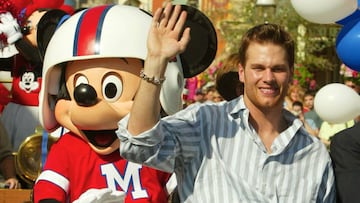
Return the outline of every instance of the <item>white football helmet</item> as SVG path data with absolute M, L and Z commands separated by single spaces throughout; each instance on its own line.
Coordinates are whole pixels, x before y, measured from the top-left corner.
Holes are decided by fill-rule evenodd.
M 54 108 L 56 96 L 59 90 L 61 69 L 58 65 L 65 62 L 99 58 L 122 57 L 136 58 L 144 60 L 147 54 L 147 38 L 152 19 L 152 16 L 139 8 L 122 5 L 104 5 L 83 10 L 75 14 L 63 23 L 54 34 L 48 45 L 44 59 L 43 70 L 43 82 L 39 98 L 40 102 L 40 120 L 45 129 L 51 131 L 56 129 L 59 125 L 56 120 L 54 114 Z M 167 79 L 163 82 L 160 98 L 161 105 L 167 114 L 173 114 L 182 108 L 182 93 L 184 84 L 184 77 L 180 58 L 177 56 L 176 62 L 169 62 L 165 75 Z

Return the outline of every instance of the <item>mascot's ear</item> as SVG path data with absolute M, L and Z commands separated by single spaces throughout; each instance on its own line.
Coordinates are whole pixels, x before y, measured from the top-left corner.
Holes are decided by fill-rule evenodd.
M 216 55 L 217 47 L 217 37 L 215 29 L 212 23 L 206 15 L 197 9 L 193 7 L 185 5 L 182 5 L 182 10 L 187 10 L 187 20 L 184 27 L 190 27 L 190 35 L 191 39 L 188 45 L 186 51 L 179 55 L 181 60 L 184 76 L 186 78 L 190 78 L 202 72 L 207 69 L 214 59 Z
M 70 17 L 65 11 L 58 9 L 53 9 L 48 11 L 41 17 L 41 18 L 38 24 L 37 31 L 37 41 L 38 47 L 40 54 L 41 60 L 43 60 L 47 46 L 51 38 L 56 30 L 66 19 Z

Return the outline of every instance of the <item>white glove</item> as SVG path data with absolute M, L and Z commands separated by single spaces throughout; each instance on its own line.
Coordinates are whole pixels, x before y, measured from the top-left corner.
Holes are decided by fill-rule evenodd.
M 8 12 L 0 14 L 0 33 L 2 33 L 6 35 L 8 44 L 12 44 L 21 38 L 22 38 L 22 35 L 20 27 L 17 21 L 12 15 L 10 12 Z
M 102 189 L 90 189 L 88 190 L 79 197 L 80 198 L 76 200 L 72 203 L 119 203 L 124 202 L 125 196 L 126 195 L 125 192 L 121 191 L 113 191 L 109 188 L 104 188 Z
M 9 58 L 19 53 L 17 49 L 14 44 L 9 44 L 3 43 L 1 40 L 0 42 L 0 59 L 3 58 Z

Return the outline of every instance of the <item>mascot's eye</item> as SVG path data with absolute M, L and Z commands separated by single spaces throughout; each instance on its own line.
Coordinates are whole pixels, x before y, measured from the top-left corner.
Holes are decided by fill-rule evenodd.
M 122 93 L 123 89 L 122 80 L 121 82 L 120 78 L 114 75 L 108 75 L 104 80 L 102 87 L 102 92 L 105 99 L 110 102 L 114 102 L 118 100 L 120 97 Z
M 82 76 L 77 77 L 75 83 L 75 87 L 79 86 L 81 84 L 88 84 L 89 83 L 86 77 L 82 75 Z

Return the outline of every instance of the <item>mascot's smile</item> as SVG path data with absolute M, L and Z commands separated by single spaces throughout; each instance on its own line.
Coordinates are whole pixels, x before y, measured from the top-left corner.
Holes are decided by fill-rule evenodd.
M 113 130 L 83 130 L 83 132 L 91 144 L 92 144 L 97 147 L 100 147 L 105 148 L 110 146 L 117 138 L 115 131 L 116 131 L 115 129 Z

